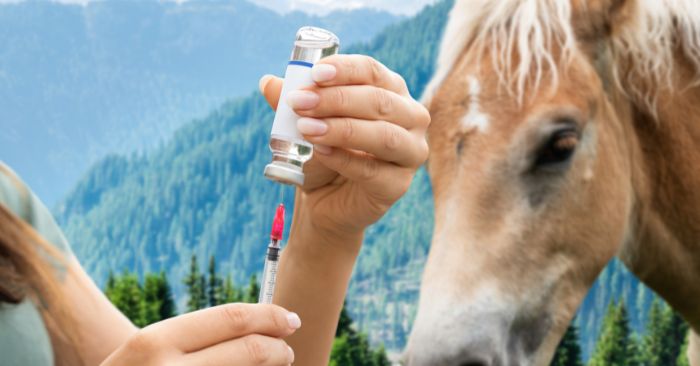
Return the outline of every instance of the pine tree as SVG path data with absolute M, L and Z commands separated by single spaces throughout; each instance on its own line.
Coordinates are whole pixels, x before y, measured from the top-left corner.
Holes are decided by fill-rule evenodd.
M 108 298 L 122 313 L 136 325 L 140 327 L 146 325 L 144 314 L 144 304 L 143 291 L 139 283 L 137 276 L 125 270 L 122 275 L 118 277 L 112 276 L 112 278 L 108 283 L 108 287 L 105 292 Z
M 200 288 L 200 293 L 198 297 L 199 301 L 199 307 L 197 308 L 201 309 L 206 308 L 208 305 L 207 290 L 207 280 L 205 276 L 201 275 L 199 279 L 200 281 L 199 290 Z
M 331 354 L 330 365 L 344 366 L 347 365 L 360 366 L 389 365 L 389 363 L 384 349 L 382 345 L 378 350 L 373 352 L 365 334 L 356 331 L 353 326 L 353 321 L 346 309 L 346 303 L 344 303 L 336 330 L 336 338 L 334 342 Z
M 666 353 L 663 355 L 667 358 L 664 359 L 665 365 L 673 365 L 678 359 L 683 350 L 682 349 L 688 334 L 689 326 L 679 314 L 668 305 L 666 305 L 664 309 L 664 318 L 666 319 L 668 330 L 668 336 L 666 339 Z
M 106 281 L 105 292 L 106 294 L 113 290 L 116 284 L 115 277 L 113 271 L 110 270 Z
M 687 333 L 688 328 L 686 323 L 674 310 L 667 305 L 662 305 L 659 300 L 655 298 L 650 309 L 646 333 L 643 341 L 643 345 L 641 355 L 641 363 L 646 366 L 663 366 L 672 365 L 677 361 Z
M 208 279 L 207 298 L 209 306 L 215 306 L 223 303 L 223 296 L 222 281 L 216 271 L 216 264 L 214 256 L 210 256 L 208 271 Z
M 144 318 L 145 324 L 151 324 L 171 317 L 175 315 L 175 306 L 171 291 L 164 271 L 158 274 L 150 273 L 145 275 L 143 290 L 144 288 L 144 298 L 145 306 Z
M 339 337 L 344 334 L 354 335 L 356 332 L 351 328 L 353 321 L 349 315 L 346 306 L 348 302 L 344 301 L 341 311 L 337 327 L 335 337 Z
M 645 366 L 642 359 L 643 351 L 643 340 L 641 336 L 636 333 L 631 333 L 629 340 L 629 344 L 628 348 L 630 357 L 627 361 L 627 366 Z
M 661 365 L 660 361 L 662 357 L 666 327 L 660 304 L 657 298 L 654 298 L 650 307 L 646 329 L 646 333 L 642 342 L 641 362 L 646 366 L 656 366 Z
M 199 271 L 196 254 L 193 254 L 191 258 L 190 271 L 183 281 L 187 288 L 188 299 L 187 304 L 187 311 L 194 311 L 205 307 L 206 302 L 205 291 L 205 286 L 206 284 L 202 275 Z
M 620 300 L 619 304 L 610 303 L 605 317 L 603 323 L 600 336 L 596 345 L 595 351 L 589 363 L 590 366 L 628 366 L 632 363 L 634 346 L 630 340 L 630 334 L 626 308 L 623 300 Z
M 257 278 L 256 274 L 252 274 L 250 278 L 249 284 L 244 297 L 243 301 L 247 303 L 257 303 L 259 298 L 260 289 Z
M 688 355 L 689 340 L 690 334 L 687 334 L 687 335 L 684 342 L 676 362 L 676 366 L 690 366 L 690 361 Z
M 352 347 L 349 342 L 347 333 L 341 336 L 336 338 L 333 343 L 329 364 L 329 366 L 338 366 L 355 365 L 353 362 Z
M 175 302 L 173 296 L 171 287 L 168 280 L 167 275 L 165 271 L 161 271 L 160 275 L 161 279 L 160 282 L 160 286 L 158 289 L 158 296 L 162 301 L 159 313 L 161 321 L 173 317 L 177 315 L 177 311 Z
M 372 351 L 366 334 L 361 332 L 355 338 L 353 343 L 355 350 L 356 362 L 351 365 L 361 365 L 372 366 Z M 353 340 L 351 337 L 351 341 Z
M 385 348 L 383 344 L 382 344 L 373 352 L 372 357 L 372 366 L 391 366 L 391 363 L 388 358 L 386 352 Z
M 578 334 L 578 329 L 574 322 L 572 321 L 566 331 L 558 346 L 551 364 L 553 366 L 582 366 L 581 355 L 581 351 Z
M 144 294 L 144 322 L 147 324 L 151 324 L 161 320 L 159 311 L 163 301 L 159 298 L 158 289 L 160 280 L 159 276 L 151 273 L 145 275 L 143 290 Z
M 232 281 L 230 276 L 227 276 L 224 282 L 222 289 L 222 303 L 228 303 L 241 302 L 242 300 L 240 291 L 235 287 Z

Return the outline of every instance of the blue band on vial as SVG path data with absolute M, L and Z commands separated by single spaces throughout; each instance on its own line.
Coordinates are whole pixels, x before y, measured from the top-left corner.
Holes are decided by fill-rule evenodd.
M 288 65 L 296 65 L 300 66 L 309 67 L 309 68 L 313 67 L 313 64 L 308 62 L 296 60 L 289 61 Z

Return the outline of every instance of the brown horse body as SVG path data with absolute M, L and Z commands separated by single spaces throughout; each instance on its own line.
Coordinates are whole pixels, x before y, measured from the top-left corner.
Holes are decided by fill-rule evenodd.
M 700 174 L 700 88 L 696 82 L 700 74 L 700 9 L 690 0 L 538 0 L 504 0 L 499 2 L 457 0 L 446 30 L 437 71 L 425 98 L 434 120 L 429 132 L 431 155 L 429 166 L 435 198 L 435 233 L 422 284 L 419 310 L 405 358 L 410 365 L 546 365 L 580 302 L 603 267 L 617 254 L 629 269 L 677 310 L 692 327 L 689 355 L 692 366 L 700 365 Z
M 634 213 L 636 223 L 632 240 L 621 249 L 620 257 L 629 269 L 643 282 L 665 299 L 690 325 L 694 332 L 691 338 L 691 364 L 700 366 L 700 251 L 700 87 L 688 87 L 688 82 L 696 77 L 695 66 L 687 62 L 684 55 L 679 53 L 673 87 L 659 92 L 656 110 L 652 112 L 643 107 L 634 109 L 634 134 L 628 137 L 635 148 L 634 156 L 637 167 L 634 178 L 636 201 Z

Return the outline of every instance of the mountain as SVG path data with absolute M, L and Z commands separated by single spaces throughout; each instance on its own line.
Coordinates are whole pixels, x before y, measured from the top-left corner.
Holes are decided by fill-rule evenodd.
M 169 137 L 177 127 L 216 108 L 233 97 L 246 95 L 256 88 L 259 77 L 266 73 L 282 74 L 290 53 L 295 32 L 302 25 L 315 25 L 335 30 L 345 45 L 368 40 L 387 25 L 401 19 L 389 13 L 366 9 L 333 12 L 321 18 L 298 12 L 281 15 L 243 0 L 173 2 L 146 0 L 142 1 L 93 1 L 84 6 L 45 1 L 26 1 L 0 5 L 0 157 L 15 168 L 46 202 L 53 205 L 63 198 L 89 166 L 108 153 L 150 149 Z
M 258 93 L 229 102 L 203 118 L 192 122 L 179 129 L 171 139 L 149 152 L 127 156 L 115 155 L 100 161 L 89 171 L 59 208 L 57 215 L 81 262 L 98 282 L 103 282 L 110 270 L 130 269 L 140 273 L 165 269 L 175 285 L 180 283 L 192 252 L 202 259 L 215 254 L 223 272 L 233 272 L 239 284 L 252 273 L 261 271 L 266 242 L 266 233 L 277 202 L 292 203 L 292 192 L 264 179 L 262 171 L 270 156 L 267 147 L 272 113 Z M 403 347 L 416 311 L 420 279 L 431 238 L 433 223 L 432 193 L 426 171 L 421 169 L 408 193 L 376 224 L 369 228 L 349 289 L 348 308 L 360 328 L 369 333 L 372 343 L 382 342 L 396 353 Z M 404 76 L 413 95 L 419 95 L 432 72 L 437 47 L 451 1 L 442 1 L 426 8 L 414 17 L 388 27 L 367 43 L 349 47 L 347 51 L 372 55 Z M 617 261 L 613 261 L 604 271 L 582 304 L 577 317 L 584 353 L 589 355 L 595 342 L 607 305 L 613 299 L 623 295 L 627 300 L 633 330 L 642 331 L 652 293 L 644 287 Z M 184 286 L 176 285 L 173 291 L 181 297 Z

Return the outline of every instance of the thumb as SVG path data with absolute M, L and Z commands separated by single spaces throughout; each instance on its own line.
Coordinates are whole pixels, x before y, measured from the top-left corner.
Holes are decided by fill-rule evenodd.
M 260 91 L 263 95 L 270 106 L 276 111 L 278 104 L 283 82 L 281 78 L 271 75 L 264 75 L 259 82 L 259 87 Z

